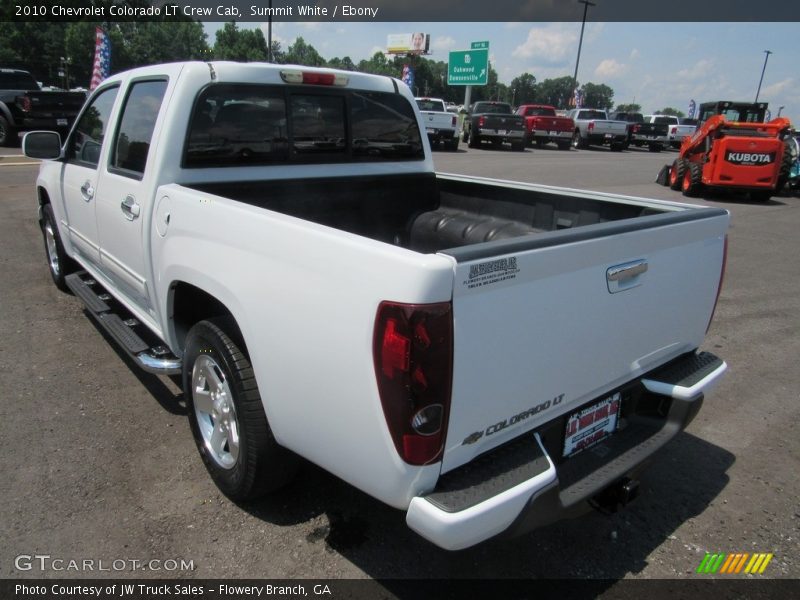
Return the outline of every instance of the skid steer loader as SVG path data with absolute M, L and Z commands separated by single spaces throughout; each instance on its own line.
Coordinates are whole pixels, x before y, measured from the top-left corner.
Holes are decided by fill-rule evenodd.
M 777 118 L 764 123 L 767 103 L 742 103 L 721 101 L 700 104 L 700 123 L 695 133 L 683 139 L 678 157 L 668 170 L 668 177 L 659 178 L 674 190 L 681 190 L 685 196 L 698 196 L 703 189 L 714 190 L 724 189 L 745 192 L 755 201 L 765 201 L 782 190 L 789 178 L 792 160 L 790 148 L 791 138 L 791 122 L 785 118 Z

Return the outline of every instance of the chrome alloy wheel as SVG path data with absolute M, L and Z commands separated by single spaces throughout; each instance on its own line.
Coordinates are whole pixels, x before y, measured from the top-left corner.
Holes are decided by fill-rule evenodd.
M 232 469 L 236 464 L 240 449 L 240 429 L 230 387 L 221 368 L 211 356 L 203 354 L 196 359 L 192 371 L 192 397 L 195 409 L 195 414 L 205 446 L 213 460 L 224 469 Z
M 53 225 L 48 221 L 44 226 L 48 263 L 51 270 L 56 277 L 59 277 L 61 269 L 58 256 L 58 250 Z

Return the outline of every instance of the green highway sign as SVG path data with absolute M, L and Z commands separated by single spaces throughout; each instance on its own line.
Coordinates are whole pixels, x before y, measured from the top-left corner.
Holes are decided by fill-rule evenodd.
M 471 45 L 471 49 L 475 50 L 476 49 L 489 49 L 489 41 L 480 41 L 476 42 L 472 42 Z
M 448 76 L 448 85 L 486 85 L 488 81 L 488 48 L 484 49 L 477 49 L 462 51 L 452 51 L 449 53 Z

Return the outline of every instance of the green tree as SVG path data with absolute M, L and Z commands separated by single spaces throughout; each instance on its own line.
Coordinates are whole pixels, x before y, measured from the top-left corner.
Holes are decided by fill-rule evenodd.
M 604 84 L 586 83 L 580 88 L 583 96 L 582 105 L 588 107 L 609 110 L 613 107 L 613 100 L 614 92 L 612 88 Z
M 213 50 L 214 59 L 246 62 L 267 60 L 267 43 L 261 29 L 239 29 L 235 22 L 227 22 L 224 27 L 216 32 L 216 38 Z
M 512 103 L 518 105 L 535 102 L 537 93 L 536 86 L 536 78 L 531 74 L 526 72 L 511 81 L 510 86 L 512 93 Z
M 382 52 L 378 51 L 369 59 L 362 59 L 358 64 L 357 70 L 361 72 L 396 77 L 400 77 L 402 72 L 398 72 L 397 68 L 394 62 L 390 62 Z
M 681 111 L 671 107 L 667 107 L 655 112 L 654 114 L 666 115 L 671 116 L 676 116 L 680 118 L 685 117 L 685 113 Z
M 36 22 L 11 22 L 1 21 L 0 26 L 0 63 L 3 67 L 24 69 L 30 71 L 38 81 L 42 81 L 44 84 L 62 86 L 65 80 L 58 75 L 62 64 L 61 57 L 67 58 L 65 38 L 66 23 Z
M 624 112 L 641 113 L 642 109 L 641 105 L 634 103 L 628 104 L 618 104 L 615 110 L 617 112 Z
M 353 71 L 357 70 L 357 67 L 349 56 L 345 56 L 344 58 L 335 57 L 327 61 L 327 65 L 329 67 L 342 70 Z
M 302 37 L 298 37 L 293 44 L 288 47 L 285 58 L 286 64 L 294 64 L 308 66 L 326 66 L 326 61 L 317 51 L 312 45 L 306 43 Z
M 558 109 L 568 108 L 573 94 L 573 78 L 568 76 L 552 79 L 546 79 L 537 85 L 536 101 L 543 104 L 547 104 L 553 106 Z

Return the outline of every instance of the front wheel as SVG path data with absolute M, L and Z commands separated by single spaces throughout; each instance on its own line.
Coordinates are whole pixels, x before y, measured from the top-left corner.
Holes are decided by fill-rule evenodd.
M 702 187 L 702 165 L 695 162 L 689 162 L 684 174 L 681 187 L 683 195 L 690 197 L 695 197 L 699 195 Z
M 65 277 L 75 270 L 75 265 L 71 259 L 67 256 L 62 243 L 52 208 L 51 204 L 45 204 L 42 208 L 42 217 L 41 226 L 44 242 L 46 255 L 49 271 L 54 283 L 58 289 L 65 292 L 70 291 L 65 281 Z
M 244 343 L 232 317 L 223 317 L 202 321 L 193 326 L 187 336 L 183 365 L 183 387 L 186 399 L 191 430 L 203 462 L 218 488 L 227 496 L 236 501 L 247 501 L 279 488 L 289 481 L 297 466 L 297 458 L 291 453 L 277 444 L 267 421 L 253 371 Z
M 573 135 L 572 140 L 572 146 L 577 149 L 585 148 L 586 144 L 581 135 L 579 130 L 576 130 Z

